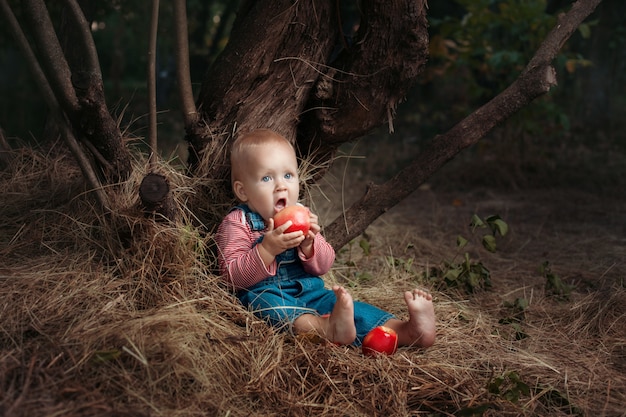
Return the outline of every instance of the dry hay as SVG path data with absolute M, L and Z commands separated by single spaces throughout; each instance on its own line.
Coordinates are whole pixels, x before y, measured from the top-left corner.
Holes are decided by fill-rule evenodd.
M 194 219 L 188 212 L 176 225 L 142 218 L 135 207 L 139 174 L 123 185 L 113 215 L 100 216 L 84 192 L 80 175 L 67 158 L 24 150 L 2 174 L 0 215 L 3 220 L 0 241 L 0 415 L 11 416 L 308 416 L 517 415 L 625 415 L 626 393 L 625 316 L 626 294 L 622 285 L 603 289 L 604 293 L 575 294 L 570 302 L 559 302 L 530 287 L 516 288 L 506 295 L 487 292 L 467 297 L 455 292 L 435 292 L 439 336 L 435 346 L 425 351 L 405 347 L 392 357 L 364 358 L 356 348 L 327 346 L 271 329 L 239 306 L 211 271 L 210 235 L 192 226 Z M 357 260 L 361 267 L 369 269 L 373 278 L 357 283 L 346 272 L 348 252 L 341 252 L 336 267 L 326 279 L 349 285 L 354 295 L 403 315 L 400 291 L 420 284 L 414 271 L 386 261 L 388 253 Z M 526 337 L 519 339 L 501 319 L 510 314 L 500 301 L 516 295 L 532 299 L 523 321 Z M 171 170 L 168 175 L 179 188 L 177 199 L 182 209 L 195 187 Z M 414 240 L 414 248 L 437 252 L 436 243 Z

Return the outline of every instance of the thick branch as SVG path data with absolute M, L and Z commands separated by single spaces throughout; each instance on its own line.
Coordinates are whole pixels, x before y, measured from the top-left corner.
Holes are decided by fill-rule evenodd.
M 104 178 L 109 184 L 128 178 L 131 169 L 130 156 L 124 145 L 121 134 L 116 122 L 111 116 L 106 105 L 102 76 L 100 70 L 95 46 L 87 20 L 76 0 L 64 0 L 69 5 L 65 9 L 66 23 L 62 28 L 60 36 L 63 40 L 65 56 L 69 64 L 71 72 L 71 81 L 78 100 L 79 110 L 71 113 L 66 110 L 75 132 L 84 143 L 90 143 L 89 149 L 95 149 L 94 156 L 101 155 L 107 163 L 98 163 Z
M 336 146 L 367 134 L 374 128 L 386 122 L 393 131 L 392 120 L 396 107 L 416 80 L 426 62 L 428 54 L 428 38 L 425 0 L 388 1 L 384 0 L 366 0 L 361 3 L 362 14 L 359 29 L 353 44 L 344 49 L 316 86 L 314 98 L 307 106 L 311 111 L 307 116 L 303 142 L 312 137 L 318 138 L 312 147 Z
M 63 138 L 76 159 L 88 183 L 93 189 L 100 204 L 105 210 L 109 210 L 109 204 L 107 195 L 103 190 L 99 181 L 88 159 L 80 147 L 60 109 L 59 105 L 49 84 L 32 50 L 13 13 L 6 0 L 0 0 L 0 8 L 4 17 L 17 44 L 24 56 L 43 97 L 58 125 Z
M 177 209 L 170 191 L 170 187 L 169 182 L 165 176 L 154 172 L 151 172 L 145 176 L 140 185 L 139 194 L 145 215 L 152 215 L 157 219 L 164 220 L 175 221 L 177 217 Z
M 68 58 L 73 73 L 79 72 L 84 73 L 88 73 L 90 78 L 92 77 L 102 81 L 102 76 L 97 51 L 90 29 L 90 25 L 76 0 L 64 0 L 69 19 L 65 22 L 71 27 L 68 31 L 74 36 L 71 36 L 71 50 L 73 59 Z M 66 56 L 68 52 L 66 48 Z
M 435 172 L 462 150 L 476 143 L 497 125 L 505 120 L 538 97 L 546 93 L 556 82 L 555 71 L 551 64 L 562 46 L 575 30 L 594 10 L 601 0 L 578 0 L 569 12 L 560 19 L 555 28 L 551 31 L 518 79 L 504 91 L 462 121 L 445 134 L 435 138 L 427 148 L 409 165 L 382 186 L 369 185 L 364 196 L 345 212 L 343 216 L 337 219 L 325 229 L 325 234 L 329 242 L 338 249 L 363 232 L 372 222 L 415 190 Z
M 71 80 L 71 71 L 62 50 L 45 4 L 42 0 L 24 0 L 22 3 L 25 14 L 29 20 L 29 24 L 35 43 L 40 54 L 40 58 L 43 69 L 54 93 L 65 112 L 69 115 L 75 114 L 79 109 L 78 101 Z
M 189 56 L 187 15 L 186 8 L 186 0 L 174 0 L 175 43 L 176 63 L 177 67 L 176 70 L 178 85 L 178 91 L 186 130 L 189 131 L 196 123 L 198 119 L 198 115 L 194 100 L 190 72 Z
M 316 2 L 315 7 L 306 2 L 294 2 L 290 0 L 276 0 L 269 2 L 242 1 L 228 44 L 205 76 L 198 97 L 198 109 L 201 113 L 204 132 L 200 136 L 187 135 L 190 143 L 189 163 L 197 175 L 224 180 L 229 176 L 227 141 L 235 131 L 244 131 L 259 127 L 273 128 L 290 140 L 294 140 L 302 111 L 310 94 L 311 89 L 319 76 L 335 42 L 336 28 L 330 26 L 335 12 L 332 2 Z M 192 160 L 206 151 L 212 157 L 213 166 L 203 168 L 198 160 Z M 225 158 L 213 158 L 215 150 L 222 152 Z

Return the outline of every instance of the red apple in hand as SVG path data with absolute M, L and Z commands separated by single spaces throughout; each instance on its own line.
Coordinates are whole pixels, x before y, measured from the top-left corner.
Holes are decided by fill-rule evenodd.
M 392 355 L 397 351 L 398 340 L 397 333 L 391 328 L 383 326 L 378 326 L 370 331 L 365 337 L 362 344 L 362 351 L 365 356 L 374 356 L 378 354 Z
M 310 215 L 308 208 L 298 205 L 286 207 L 279 212 L 274 217 L 274 227 L 276 228 L 281 226 L 291 219 L 292 225 L 284 232 L 289 233 L 301 230 L 305 236 L 308 234 L 310 227 L 310 223 L 309 219 Z

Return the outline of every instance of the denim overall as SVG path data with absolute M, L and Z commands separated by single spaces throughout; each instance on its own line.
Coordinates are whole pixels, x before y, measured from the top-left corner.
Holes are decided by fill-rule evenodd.
M 301 315 L 306 313 L 320 315 L 331 313 L 336 301 L 336 296 L 332 290 L 325 288 L 325 284 L 321 277 L 308 274 L 304 269 L 297 253 L 297 248 L 292 248 L 276 256 L 277 268 L 276 275 L 268 277 L 253 286 L 237 291 L 237 296 L 243 305 L 251 309 L 255 315 L 267 321 L 275 327 L 291 330 L 291 323 Z M 384 323 L 395 316 L 366 303 L 355 301 L 354 303 L 357 338 L 353 344 L 360 345 L 364 336 L 373 328 Z M 244 210 L 248 224 L 253 231 L 265 231 L 265 223 L 259 214 L 251 211 L 247 205 L 241 205 L 234 208 Z M 263 235 L 256 241 L 255 245 L 262 241 Z

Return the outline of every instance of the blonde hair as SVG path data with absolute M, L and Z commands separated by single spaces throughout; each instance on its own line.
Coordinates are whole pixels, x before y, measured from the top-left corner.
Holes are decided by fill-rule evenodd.
M 269 129 L 256 129 L 245 133 L 236 138 L 232 146 L 230 155 L 231 171 L 231 185 L 235 181 L 241 179 L 242 172 L 248 164 L 250 157 L 254 154 L 254 150 L 262 146 L 270 145 L 274 144 L 279 145 L 287 145 L 293 150 L 293 146 L 285 137 L 274 131 Z

